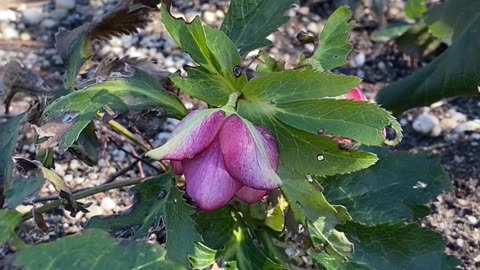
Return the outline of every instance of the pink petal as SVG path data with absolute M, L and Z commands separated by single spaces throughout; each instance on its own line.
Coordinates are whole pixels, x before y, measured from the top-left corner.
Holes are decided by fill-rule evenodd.
M 349 99 L 357 101 L 368 101 L 368 100 L 364 94 L 362 92 L 359 87 L 357 87 L 353 89 L 348 93 L 346 94 L 346 98 Z
M 207 211 L 213 211 L 227 204 L 242 186 L 239 182 L 235 181 L 229 174 L 225 168 L 218 140 L 215 140 L 207 149 L 192 159 L 186 159 L 182 162 L 186 183 L 186 189 L 188 194 L 200 209 Z
M 239 198 L 241 200 L 250 204 L 260 201 L 263 198 L 268 194 L 268 191 L 264 190 L 259 190 L 251 188 L 247 186 L 243 186 L 242 188 L 235 193 L 235 197 Z
M 265 141 L 266 149 L 270 163 L 272 167 L 275 171 L 278 169 L 279 163 L 279 157 L 278 146 L 275 138 L 271 132 L 266 128 L 259 126 L 255 126 L 255 127 L 260 133 Z
M 178 175 L 182 175 L 183 173 L 183 167 L 181 161 L 177 161 L 173 160 L 171 162 L 171 166 L 174 173 L 174 174 Z
M 278 156 L 278 149 L 272 144 L 270 139 L 265 140 L 260 131 L 255 128 L 252 123 L 242 119 L 238 115 L 233 115 L 226 119 L 220 131 L 220 144 L 225 163 L 225 167 L 234 179 L 252 188 L 263 190 L 270 190 L 278 188 L 281 184 L 281 180 L 276 173 L 275 162 L 270 161 Z
M 148 152 L 146 155 L 151 158 L 159 160 L 181 160 L 193 157 L 204 150 L 213 140 L 220 129 L 223 123 L 225 116 L 224 111 L 215 109 L 207 109 L 203 110 L 198 110 L 191 113 L 179 123 L 179 124 L 172 133 L 171 138 L 165 144 L 158 148 Z

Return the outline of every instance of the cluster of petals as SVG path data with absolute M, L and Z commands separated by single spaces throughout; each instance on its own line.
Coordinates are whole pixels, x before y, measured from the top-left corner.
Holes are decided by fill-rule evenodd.
M 187 193 L 200 209 L 210 211 L 217 209 L 229 203 L 231 199 L 235 197 L 249 203 L 253 203 L 260 200 L 267 195 L 269 191 L 277 188 L 281 185 L 281 181 L 276 172 L 278 168 L 278 146 L 274 137 L 266 128 L 256 126 L 236 114 L 227 115 L 222 109 L 205 109 L 193 111 L 181 121 L 172 133 L 171 138 L 162 146 L 147 153 L 149 157 L 159 160 L 170 160 L 174 174 L 184 175 Z

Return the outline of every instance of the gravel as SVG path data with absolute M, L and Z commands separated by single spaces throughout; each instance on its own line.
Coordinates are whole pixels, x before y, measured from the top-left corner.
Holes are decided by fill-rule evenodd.
M 480 233 L 479 229 L 480 207 L 480 160 L 478 156 L 480 149 L 480 98 L 453 98 L 430 107 L 411 110 L 399 116 L 405 135 L 403 142 L 396 148 L 413 152 L 428 151 L 441 156 L 443 166 L 452 179 L 453 188 L 451 192 L 438 196 L 437 200 L 430 204 L 433 213 L 423 221 L 423 225 L 435 229 L 444 235 L 448 243 L 446 252 L 462 259 L 465 269 L 480 269 Z M 41 7 L 28 6 L 10 10 L 0 8 L 0 39 L 18 42 L 14 45 L 0 47 L 0 66 L 11 60 L 19 60 L 26 66 L 41 74 L 46 81 L 58 83 L 62 81 L 63 63 L 54 49 L 54 35 L 58 27 L 72 29 L 103 14 L 114 6 L 109 0 L 55 0 Z M 342 73 L 359 76 L 363 79 L 362 87 L 371 100 L 385 84 L 403 78 L 430 61 L 436 54 L 419 58 L 404 53 L 391 43 L 379 43 L 372 41 L 371 36 L 380 25 L 373 10 L 359 6 L 355 13 L 358 23 L 351 37 L 354 48 L 348 65 L 337 70 Z M 191 58 L 179 50 L 171 37 L 167 35 L 158 20 L 136 34 L 93 44 L 96 51 L 95 64 L 104 57 L 113 53 L 120 57 L 127 55 L 157 60 L 161 67 L 174 72 L 186 65 L 193 65 Z M 80 213 L 72 219 L 66 211 L 58 210 L 47 216 L 47 223 L 55 229 L 50 233 L 31 232 L 35 225 L 28 221 L 19 230 L 19 235 L 29 243 L 47 241 L 80 231 L 85 223 L 94 215 L 108 215 L 126 210 L 132 203 L 132 197 L 127 188 L 99 194 L 83 200 L 84 203 L 92 203 L 87 214 Z M 303 2 L 298 9 L 289 11 L 287 15 L 296 15 L 291 22 L 269 37 L 276 46 L 265 50 L 273 56 L 285 61 L 288 67 L 293 67 L 300 51 L 310 52 L 312 48 L 301 44 L 294 37 L 301 30 L 317 35 L 323 28 L 326 19 L 334 10 L 333 1 L 312 1 Z M 98 166 L 89 167 L 72 157 L 69 153 L 56 154 L 55 171 L 65 179 L 73 190 L 101 185 L 111 175 L 129 165 L 135 159 L 111 145 L 101 150 Z M 176 16 L 182 15 L 190 20 L 199 14 L 203 21 L 219 28 L 229 1 L 206 1 L 174 1 L 177 11 Z M 313 264 L 310 258 L 292 240 L 277 244 L 292 256 L 295 266 L 311 269 Z M 179 121 L 168 118 L 162 125 L 151 130 L 151 143 L 155 146 L 163 144 Z M 384 16 L 389 20 L 402 19 L 403 0 L 392 0 Z M 34 157 L 36 152 L 33 138 L 26 132 L 22 137 L 21 156 Z M 12 112 L 26 111 L 31 101 L 18 96 L 12 105 Z M 42 196 L 56 195 L 53 185 L 46 185 L 41 192 Z M 184 97 L 187 109 L 202 106 Z M 244 61 L 245 68 L 255 69 L 251 56 Z M 135 168 L 124 177 L 139 176 L 139 168 Z M 102 142 L 106 143 L 107 134 L 99 132 Z M 143 165 L 143 170 L 148 173 L 149 167 Z M 130 149 L 121 143 L 121 148 Z

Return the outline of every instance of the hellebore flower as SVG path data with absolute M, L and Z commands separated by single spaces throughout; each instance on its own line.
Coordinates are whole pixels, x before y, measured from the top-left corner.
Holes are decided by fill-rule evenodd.
M 355 87 L 355 88 L 350 91 L 350 92 L 345 95 L 346 99 L 348 99 L 356 101 L 368 101 L 368 100 L 364 94 L 362 92 L 360 88 L 361 87 Z
M 257 127 L 248 121 L 234 114 L 227 117 L 223 109 L 205 109 L 192 111 L 187 117 L 182 120 L 172 133 L 171 138 L 162 146 L 147 153 L 149 157 L 160 160 L 170 160 L 174 173 L 185 176 L 187 193 L 200 209 L 210 211 L 226 205 L 234 196 L 248 203 L 253 203 L 263 198 L 269 191 L 277 188 L 281 185 L 281 181 L 276 172 L 278 168 L 278 147 L 275 139 L 269 131 L 262 127 Z

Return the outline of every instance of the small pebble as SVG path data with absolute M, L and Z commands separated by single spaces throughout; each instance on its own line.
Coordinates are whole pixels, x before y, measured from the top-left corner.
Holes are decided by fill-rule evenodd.
M 467 216 L 467 217 L 469 224 L 474 226 L 477 225 L 478 221 L 478 219 L 476 217 L 472 216 Z
M 217 20 L 216 14 L 214 12 L 210 11 L 205 11 L 203 15 L 203 17 L 204 21 L 208 24 L 214 24 Z
M 440 120 L 440 127 L 445 133 L 449 132 L 457 127 L 460 124 L 455 119 L 451 118 L 445 118 Z
M 15 12 L 9 9 L 0 9 L 0 22 L 12 22 L 16 20 L 16 17 Z
M 23 11 L 22 13 L 22 17 L 25 23 L 32 25 L 35 25 L 40 23 L 44 17 L 44 14 L 42 8 L 38 7 L 31 7 L 33 8 L 28 8 Z
M 464 240 L 462 238 L 458 238 L 456 241 L 457 246 L 462 247 L 463 247 L 464 243 Z
M 55 7 L 58 8 L 63 8 L 68 10 L 71 9 L 75 8 L 76 2 L 76 0 L 55 0 Z
M 41 23 L 41 27 L 49 29 L 57 27 L 59 23 L 58 22 L 58 21 L 54 19 L 49 18 L 44 20 Z
M 101 208 L 106 211 L 111 211 L 116 207 L 116 203 L 110 197 L 106 197 L 102 199 L 101 204 Z
M 360 53 L 355 56 L 354 60 L 356 67 L 362 67 L 365 63 L 366 59 L 365 55 L 366 54 Z
M 426 113 L 419 115 L 413 122 L 412 126 L 415 131 L 424 135 L 430 135 L 435 132 L 436 133 L 437 133 L 439 128 L 441 132 L 438 118 L 430 114 Z

